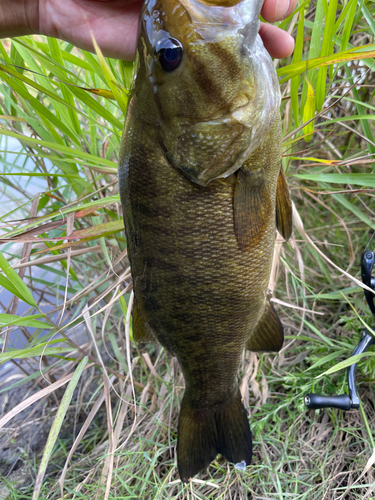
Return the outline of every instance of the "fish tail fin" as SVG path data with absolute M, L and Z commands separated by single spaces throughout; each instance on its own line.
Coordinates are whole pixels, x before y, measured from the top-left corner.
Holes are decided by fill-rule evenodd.
M 182 481 L 186 482 L 200 471 L 208 466 L 219 452 L 229 461 L 235 464 L 244 461 L 248 466 L 251 462 L 252 450 L 252 439 L 247 415 L 243 406 L 239 389 L 237 389 L 235 394 L 228 400 L 221 404 L 205 408 L 196 409 L 191 407 L 188 398 L 184 396 L 181 406 L 178 429 L 178 441 L 177 445 L 178 469 Z

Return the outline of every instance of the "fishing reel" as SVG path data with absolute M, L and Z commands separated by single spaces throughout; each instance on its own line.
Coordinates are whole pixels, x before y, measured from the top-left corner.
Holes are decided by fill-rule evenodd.
M 347 372 L 349 395 L 345 394 L 329 396 L 325 396 L 311 393 L 305 396 L 305 406 L 309 409 L 337 408 L 346 411 L 353 409 L 358 409 L 360 404 L 356 388 L 356 381 L 355 377 L 356 369 L 356 362 L 347 368 Z M 361 264 L 362 282 L 375 292 L 375 279 L 372 275 L 372 271 L 375 263 L 375 253 L 366 250 L 362 255 Z M 375 344 L 375 338 L 366 327 L 362 332 L 360 341 L 352 352 L 351 356 L 363 353 L 368 350 L 371 345 Z M 372 314 L 375 315 L 375 295 L 368 290 L 364 290 L 365 297 Z

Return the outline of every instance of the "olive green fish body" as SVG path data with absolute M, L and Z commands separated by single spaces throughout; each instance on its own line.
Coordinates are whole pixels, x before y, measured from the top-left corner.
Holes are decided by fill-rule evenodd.
M 133 326 L 135 339 L 141 341 L 157 340 L 177 358 L 183 371 L 186 387 L 179 420 L 178 461 L 180 476 L 185 481 L 205 467 L 220 452 L 230 461 L 251 463 L 251 434 L 238 389 L 237 373 L 244 347 L 256 350 L 279 350 L 282 342 L 282 329 L 267 297 L 278 209 L 278 226 L 285 225 L 284 234 L 289 232 L 288 212 L 282 197 L 289 197 L 281 169 L 281 129 L 278 111 L 271 110 L 265 118 L 257 103 L 250 104 L 260 94 L 252 60 L 246 57 L 237 30 L 215 40 L 194 29 L 208 6 L 200 4 L 203 13 L 195 12 L 195 25 L 185 4 L 165 0 L 145 3 L 138 53 L 138 71 L 125 125 L 119 164 L 119 180 L 135 299 Z M 163 74 L 152 46 L 153 33 L 147 22 L 157 18 L 156 26 L 175 31 L 169 35 L 177 38 L 178 30 L 183 46 L 183 59 L 178 67 Z M 215 82 L 210 97 L 206 86 L 209 81 Z M 236 16 L 220 7 L 225 18 Z M 214 74 L 208 68 L 210 60 L 215 69 Z

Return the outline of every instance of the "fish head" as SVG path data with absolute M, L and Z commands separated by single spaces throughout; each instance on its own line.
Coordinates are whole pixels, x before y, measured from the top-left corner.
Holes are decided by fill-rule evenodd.
M 141 13 L 137 60 L 139 85 L 147 91 L 142 94 L 147 97 L 141 106 L 140 118 L 153 125 L 157 131 L 158 142 L 170 164 L 181 171 L 191 180 L 201 185 L 205 185 L 215 178 L 228 176 L 239 168 L 246 159 L 259 145 L 267 128 L 276 116 L 279 104 L 279 89 L 273 64 L 258 35 L 260 10 L 264 0 L 146 0 Z

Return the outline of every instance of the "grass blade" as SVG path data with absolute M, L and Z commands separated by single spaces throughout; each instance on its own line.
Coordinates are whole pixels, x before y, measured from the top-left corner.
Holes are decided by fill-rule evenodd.
M 375 188 L 375 176 L 372 174 L 327 174 L 323 173 L 321 174 L 295 174 L 292 176 L 301 179 L 308 180 L 316 182 L 322 182 L 338 184 L 353 184 L 362 186 L 373 187 Z
M 299 12 L 299 16 L 297 34 L 295 43 L 295 47 L 293 57 L 293 63 L 296 64 L 302 62 L 303 46 L 304 22 L 304 7 Z M 296 76 L 291 79 L 291 100 L 295 126 L 298 127 L 300 122 L 299 117 L 299 109 L 298 94 L 300 82 L 300 76 Z
M 341 38 L 340 51 L 346 50 L 353 27 L 353 23 L 356 11 L 356 0 L 349 0 L 348 5 L 347 3 L 348 11 L 345 20 L 344 26 Z M 344 9 L 343 13 L 346 10 Z
M 307 122 L 312 119 L 315 115 L 315 96 L 314 89 L 306 77 L 306 81 L 308 86 L 307 97 L 303 110 L 303 122 Z M 303 129 L 303 133 L 305 134 L 304 139 L 308 143 L 312 138 L 314 130 L 314 121 L 309 122 Z
M 65 392 L 53 423 L 49 434 L 43 455 L 36 478 L 35 483 L 32 500 L 38 500 L 43 480 L 50 458 L 67 411 L 75 389 L 78 383 L 84 369 L 89 359 L 86 356 L 79 364 Z
M 335 20 L 337 7 L 337 0 L 330 0 L 328 6 L 328 11 L 326 17 L 324 33 L 322 45 L 320 53 L 322 57 L 326 56 L 332 53 L 333 47 L 333 37 L 335 24 Z M 316 105 L 318 112 L 322 108 L 326 93 L 326 83 L 327 71 L 326 67 L 321 67 L 318 71 L 316 86 Z
M 0 327 L 5 327 L 13 325 L 23 326 L 27 327 L 49 329 L 54 328 L 50 325 L 38 320 L 37 318 L 41 318 L 45 316 L 42 314 L 38 314 L 25 317 L 18 316 L 10 314 L 0 314 Z
M 20 299 L 32 306 L 39 309 L 31 293 L 23 281 L 8 263 L 4 257 L 0 252 L 0 266 L 1 270 L 6 274 L 6 278 L 2 276 L 0 282 L 1 285 L 15 295 Z
M 375 356 L 375 352 L 367 352 L 363 353 L 352 356 L 345 360 L 335 365 L 327 370 L 316 377 L 315 378 L 317 379 L 330 374 L 334 373 L 350 366 L 353 364 L 357 363 L 364 358 L 367 357 Z
M 105 59 L 93 36 L 92 39 L 96 53 L 100 63 L 100 65 L 105 76 L 107 82 L 124 116 L 126 115 L 127 103 L 127 97 L 125 89 L 118 83 L 110 68 Z

